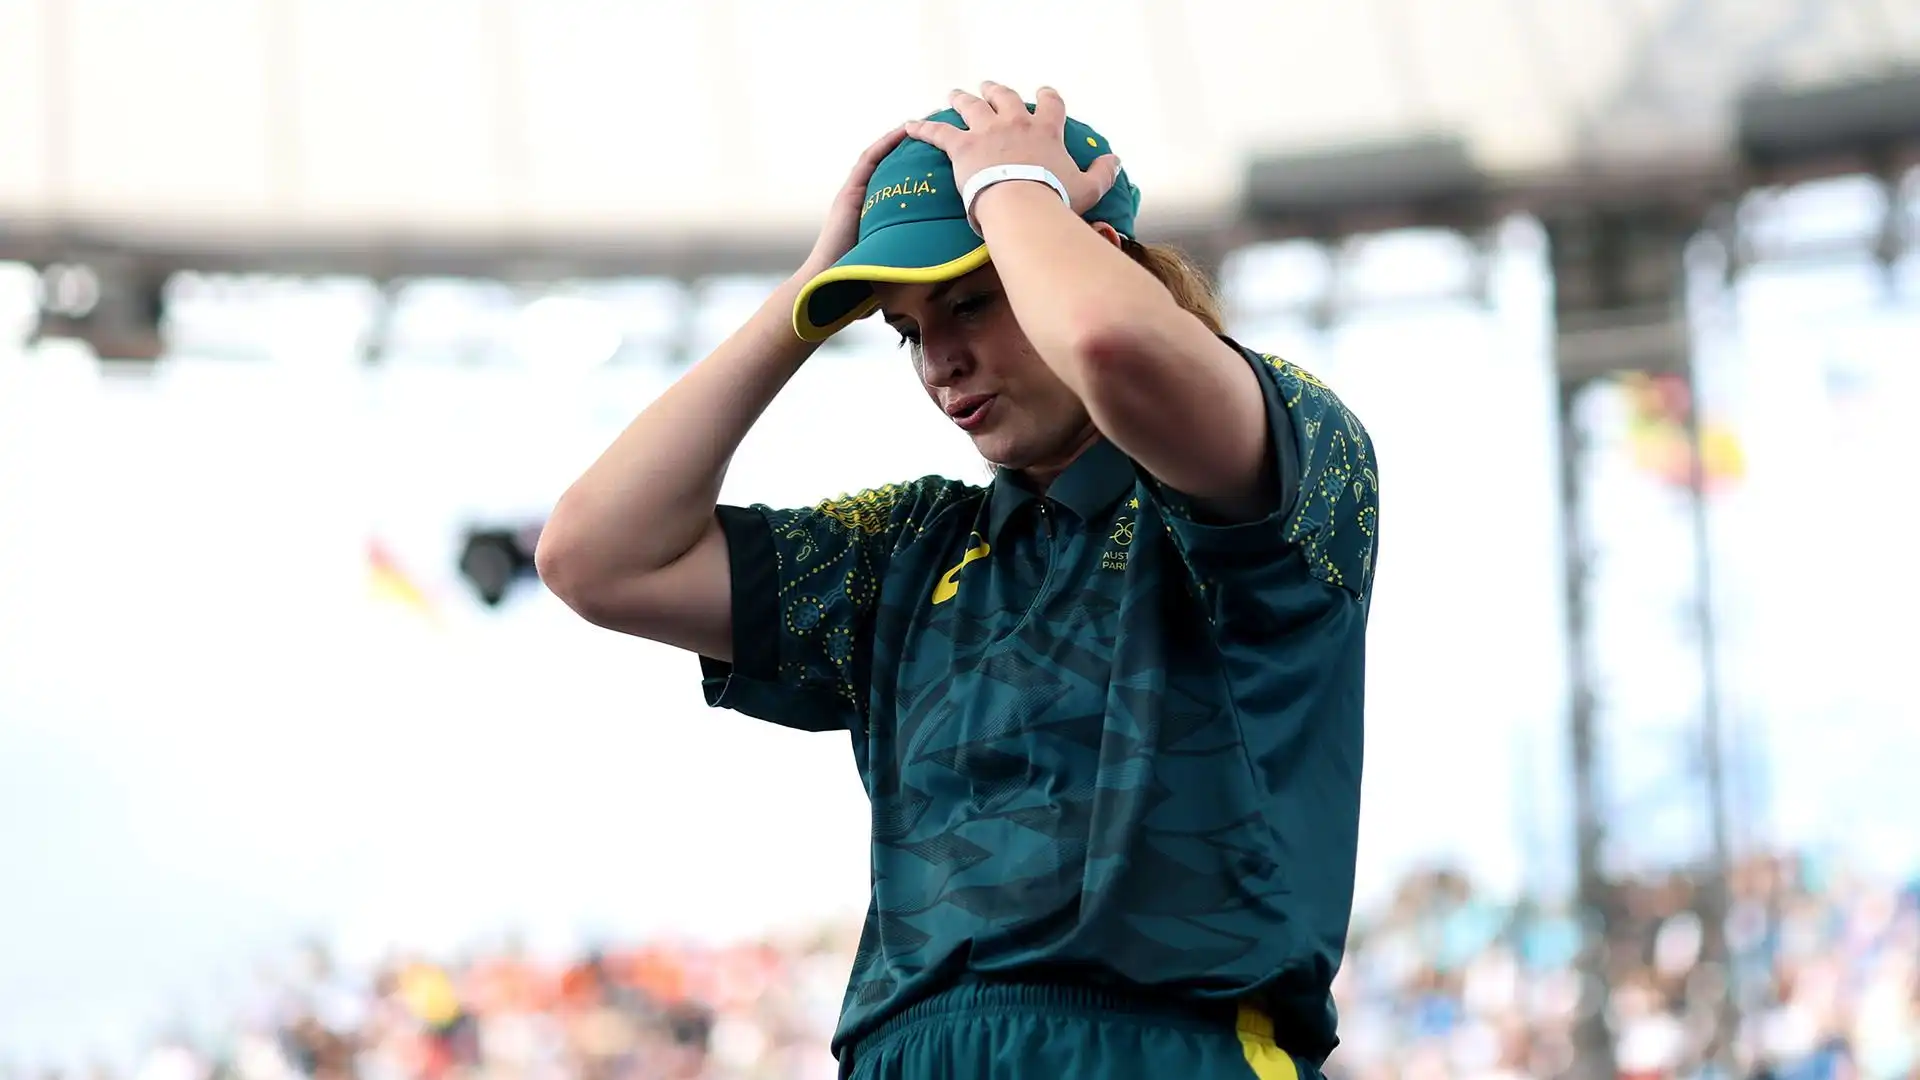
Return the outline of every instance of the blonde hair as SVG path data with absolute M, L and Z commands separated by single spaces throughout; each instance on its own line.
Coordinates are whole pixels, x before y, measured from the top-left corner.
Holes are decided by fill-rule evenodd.
M 1122 251 L 1159 280 L 1182 308 L 1195 316 L 1215 334 L 1225 333 L 1222 308 L 1214 284 L 1206 272 L 1179 248 L 1163 243 L 1143 244 L 1129 237 L 1122 240 Z

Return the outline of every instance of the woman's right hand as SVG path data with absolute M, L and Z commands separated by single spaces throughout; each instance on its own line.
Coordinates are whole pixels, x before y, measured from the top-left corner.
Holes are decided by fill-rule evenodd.
M 592 623 L 724 660 L 733 660 L 732 582 L 727 545 L 714 511 L 729 463 L 754 423 L 816 347 L 794 334 L 793 303 L 807 280 L 845 255 L 855 244 L 868 183 L 880 162 L 904 139 L 904 125 L 889 132 L 863 152 L 833 202 L 803 271 L 769 296 L 755 315 L 653 401 L 557 502 L 540 537 L 535 566 L 549 590 Z
M 855 246 L 868 184 L 881 161 L 905 139 L 904 124 L 889 131 L 863 151 L 831 204 L 819 235 L 800 276 L 809 279 L 834 264 Z

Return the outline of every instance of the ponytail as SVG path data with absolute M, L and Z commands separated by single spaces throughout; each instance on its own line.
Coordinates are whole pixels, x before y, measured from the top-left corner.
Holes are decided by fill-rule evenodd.
M 1217 335 L 1225 332 L 1223 312 L 1213 284 L 1206 272 L 1181 250 L 1168 244 L 1143 244 L 1128 237 L 1122 239 L 1122 250 L 1166 287 L 1180 307 L 1192 314 Z

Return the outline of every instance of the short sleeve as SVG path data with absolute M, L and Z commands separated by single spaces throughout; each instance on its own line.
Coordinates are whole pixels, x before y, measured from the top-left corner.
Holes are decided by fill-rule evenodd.
M 964 485 L 936 476 L 905 484 L 888 485 L 797 509 L 721 506 L 715 512 L 728 544 L 732 598 L 733 663 L 701 657 L 703 682 L 708 704 L 807 731 L 849 730 L 866 708 L 875 610 L 892 558 Z
M 1273 513 L 1255 521 L 1222 525 L 1198 521 L 1187 498 L 1149 478 L 1146 482 L 1185 565 L 1210 610 L 1218 612 L 1222 592 L 1278 594 L 1303 576 L 1341 591 L 1364 604 L 1369 600 L 1377 552 L 1378 480 L 1372 441 L 1364 426 L 1331 389 L 1307 371 L 1278 357 L 1235 346 L 1255 370 L 1264 396 L 1282 497 Z

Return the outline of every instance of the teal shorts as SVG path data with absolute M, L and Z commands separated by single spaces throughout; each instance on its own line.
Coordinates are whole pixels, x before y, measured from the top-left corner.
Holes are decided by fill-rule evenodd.
M 1276 1047 L 1268 1018 L 1249 1007 L 1186 1005 L 1073 986 L 973 982 L 957 986 L 910 1007 L 849 1048 L 842 1061 L 841 1075 L 856 1080 L 1212 1080 L 1320 1080 L 1320 1070 Z

